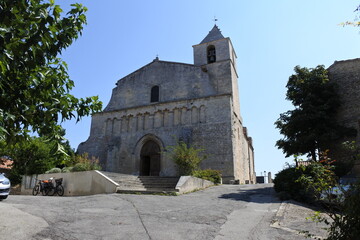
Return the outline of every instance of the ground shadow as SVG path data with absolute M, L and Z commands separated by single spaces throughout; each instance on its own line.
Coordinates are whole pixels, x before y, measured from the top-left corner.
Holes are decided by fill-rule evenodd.
M 258 203 L 262 204 L 267 203 L 279 203 L 284 202 L 278 198 L 276 193 L 273 187 L 264 187 L 262 188 L 243 188 L 239 189 L 235 192 L 221 195 L 219 198 L 228 200 L 239 201 Z M 312 204 L 301 202 L 300 202 L 293 200 L 286 200 L 288 201 L 283 201 L 295 205 L 296 205 L 304 207 L 311 209 L 315 211 L 325 211 L 325 207 L 320 204 Z
M 281 202 L 276 196 L 276 194 L 273 187 L 265 187 L 263 188 L 248 189 L 246 188 L 238 189 L 237 192 L 225 194 L 222 195 L 218 198 L 224 199 L 238 201 L 252 202 L 259 203 L 270 203 Z

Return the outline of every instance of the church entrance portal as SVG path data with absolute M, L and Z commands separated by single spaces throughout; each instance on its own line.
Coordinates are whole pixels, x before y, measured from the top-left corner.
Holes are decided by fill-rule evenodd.
M 140 176 L 159 176 L 160 170 L 160 149 L 159 145 L 155 142 L 151 140 L 146 142 L 143 146 L 141 150 L 140 157 Z

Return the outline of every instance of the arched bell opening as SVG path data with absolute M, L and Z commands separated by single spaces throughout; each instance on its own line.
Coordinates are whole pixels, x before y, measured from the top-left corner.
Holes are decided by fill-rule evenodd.
M 211 63 L 216 62 L 216 52 L 215 47 L 214 45 L 210 45 L 209 47 L 208 45 L 207 52 L 207 60 L 208 64 Z

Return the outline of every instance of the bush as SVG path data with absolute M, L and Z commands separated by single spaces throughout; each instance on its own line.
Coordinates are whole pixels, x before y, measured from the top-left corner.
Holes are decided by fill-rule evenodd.
M 328 229 L 329 233 L 327 240 L 335 240 L 342 239 L 347 240 L 358 239 L 360 235 L 360 203 L 359 205 L 360 199 L 360 182 L 358 182 L 350 188 L 349 192 L 352 193 L 347 195 L 341 207 L 340 212 L 343 213 L 339 215 L 337 211 L 329 212 L 328 215 L 334 220 L 330 223 L 324 218 L 320 220 L 328 224 L 330 224 L 330 228 Z
M 86 171 L 90 170 L 87 165 L 88 164 L 82 163 L 78 163 L 72 168 L 72 172 L 75 172 Z
M 49 170 L 44 173 L 60 173 L 63 171 L 59 168 L 53 168 Z
M 73 168 L 74 167 L 66 167 L 62 168 L 61 172 L 63 173 L 67 173 L 72 172 Z
M 274 181 L 274 188 L 277 193 L 278 193 L 281 200 L 295 199 L 296 200 L 302 201 L 304 197 L 299 192 L 303 190 L 303 186 L 296 180 L 300 177 L 301 173 L 300 171 L 297 171 L 296 167 L 290 167 L 288 168 L 283 170 L 276 174 L 273 183 Z
M 301 174 L 297 181 L 301 184 L 302 188 L 307 194 L 307 201 L 311 202 L 320 200 L 320 197 L 323 192 L 333 187 L 337 184 L 335 175 L 333 171 L 334 167 L 331 161 L 327 157 L 319 162 L 314 162 L 307 166 L 303 166 L 297 167 Z
M 181 175 L 191 175 L 194 171 L 199 169 L 199 166 L 202 160 L 203 160 L 207 157 L 205 156 L 200 157 L 199 154 L 200 153 L 204 151 L 204 149 L 200 149 L 193 146 L 188 146 L 185 142 L 181 141 L 180 141 L 174 146 L 168 146 L 167 148 L 168 152 L 166 152 L 175 163 L 177 166 L 178 174 Z
M 93 157 L 91 159 L 88 157 L 88 153 L 83 153 L 85 154 L 77 155 L 75 157 L 74 162 L 76 162 L 76 164 L 72 167 L 70 171 L 74 172 L 85 171 L 97 170 L 101 170 L 101 166 L 99 165 L 99 161 L 97 158 Z
M 204 170 L 197 170 L 193 172 L 192 176 L 207 180 L 214 182 L 216 184 L 220 184 L 221 182 L 221 175 L 220 171 L 216 170 L 208 169 Z
M 301 165 L 298 167 L 290 167 L 281 171 L 275 175 L 274 184 L 274 190 L 278 193 L 281 200 L 293 199 L 298 201 L 311 203 L 316 201 L 320 199 L 320 195 L 326 190 L 336 185 L 336 179 L 335 175 L 333 171 L 332 161 L 324 154 L 321 158 L 320 162 L 313 162 L 307 166 Z

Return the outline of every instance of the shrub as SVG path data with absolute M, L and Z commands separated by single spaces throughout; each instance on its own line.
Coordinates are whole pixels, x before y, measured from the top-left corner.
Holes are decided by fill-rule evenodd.
M 298 193 L 303 189 L 302 184 L 296 181 L 300 177 L 301 173 L 300 171 L 297 171 L 296 167 L 290 167 L 283 170 L 276 174 L 273 183 L 274 181 L 274 188 L 277 193 L 278 193 L 281 200 L 286 200 L 290 199 L 301 200 L 304 198 Z
M 352 186 L 349 191 L 350 194 L 346 195 L 346 197 L 342 205 L 340 210 L 341 214 L 338 214 L 338 211 L 329 211 L 328 214 L 333 220 L 330 224 L 325 218 L 319 220 L 331 225 L 329 229 L 328 228 L 329 234 L 327 240 L 335 240 L 342 239 L 347 240 L 358 239 L 360 235 L 360 203 L 359 205 L 360 199 L 360 182 L 358 182 Z
M 71 169 L 72 172 L 86 171 L 97 170 L 101 170 L 101 166 L 99 165 L 99 161 L 97 158 L 93 157 L 91 157 L 91 160 L 88 156 L 88 153 L 84 153 L 80 155 L 76 155 L 74 161 L 76 163 Z
M 334 167 L 331 160 L 326 157 L 318 162 L 314 162 L 307 166 L 303 166 L 297 167 L 301 174 L 297 181 L 297 182 L 301 183 L 302 188 L 308 195 L 306 200 L 315 201 L 319 200 L 322 193 L 327 190 L 330 189 L 336 185 L 336 177 L 333 171 Z
M 303 202 L 311 203 L 318 199 L 318 198 L 321 193 L 320 189 L 324 189 L 325 182 L 328 178 L 324 176 L 323 168 L 321 164 L 315 162 L 307 166 L 294 167 L 290 167 L 281 171 L 275 175 L 274 184 L 274 190 L 278 193 L 278 197 L 282 200 L 294 199 L 298 201 Z
M 221 182 L 221 175 L 220 171 L 211 169 L 207 169 L 203 170 L 197 170 L 193 172 L 192 176 L 207 180 L 214 182 L 216 184 L 220 184 Z
M 72 172 L 88 171 L 89 170 L 87 165 L 84 163 L 78 163 L 72 168 Z
M 44 173 L 60 173 L 63 171 L 59 168 L 53 168 L 49 170 Z
M 204 149 L 200 149 L 193 146 L 188 146 L 185 142 L 181 141 L 180 141 L 174 146 L 168 146 L 167 148 L 168 152 L 166 152 L 175 163 L 177 166 L 179 175 L 191 175 L 194 171 L 199 169 L 199 166 L 202 160 L 203 160 L 207 157 L 205 156 L 200 157 L 199 154 L 200 153 L 204 151 Z
M 64 173 L 72 172 L 73 167 L 66 167 L 62 168 L 61 172 Z
M 294 199 L 298 201 L 306 202 L 311 203 L 316 201 L 320 199 L 321 194 L 325 191 L 336 185 L 336 177 L 333 171 L 334 167 L 333 165 L 333 161 L 327 157 L 327 152 L 323 152 L 319 154 L 319 162 L 312 162 L 308 165 L 301 165 L 298 167 L 290 167 L 281 171 L 275 176 L 274 183 L 274 188 L 276 192 L 280 193 L 279 197 L 283 200 L 290 198 Z

